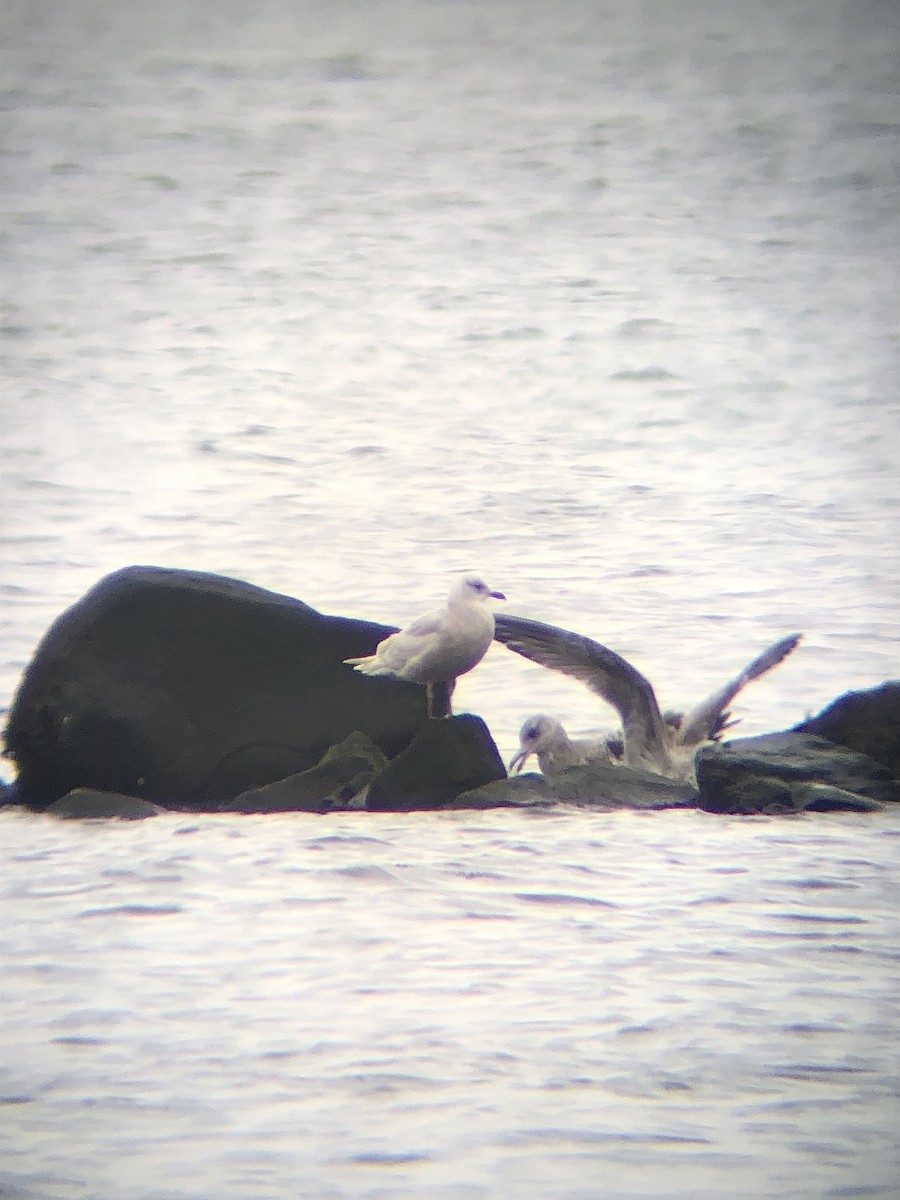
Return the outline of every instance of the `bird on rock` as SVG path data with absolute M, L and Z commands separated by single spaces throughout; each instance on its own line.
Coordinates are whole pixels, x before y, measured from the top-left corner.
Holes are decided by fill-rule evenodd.
M 572 766 L 592 761 L 619 762 L 622 757 L 622 743 L 612 735 L 591 739 L 571 739 L 559 720 L 546 714 L 538 713 L 527 718 L 521 727 L 519 735 L 520 743 L 519 750 L 510 761 L 509 770 L 513 773 L 521 772 L 531 754 L 536 756 L 542 773 L 549 776 Z
M 718 739 L 733 723 L 728 705 L 746 685 L 783 661 L 797 647 L 802 635 L 794 634 L 779 640 L 754 659 L 746 668 L 686 713 L 661 713 L 652 685 L 637 669 L 609 648 L 579 634 L 523 618 L 505 615 L 498 619 L 494 637 L 524 657 L 579 680 L 616 709 L 622 722 L 621 754 L 614 738 L 573 741 L 556 719 L 539 713 L 527 719 L 520 732 L 520 749 L 510 762 L 510 770 L 520 771 L 531 754 L 537 755 L 542 770 L 552 773 L 578 763 L 604 758 L 673 778 L 688 779 L 693 775 L 693 758 L 700 745 Z
M 504 594 L 491 588 L 479 577 L 468 573 L 455 583 L 442 610 L 416 619 L 404 628 L 382 640 L 372 655 L 343 660 L 364 675 L 388 676 L 426 686 L 427 716 L 434 717 L 434 685 L 446 684 L 451 694 L 456 679 L 477 666 L 489 647 L 495 632 L 494 616 L 488 604 L 490 599 L 505 600 Z

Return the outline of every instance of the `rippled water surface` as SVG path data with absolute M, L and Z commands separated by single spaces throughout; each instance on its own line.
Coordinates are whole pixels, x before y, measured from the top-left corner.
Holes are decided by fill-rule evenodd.
M 516 611 L 590 634 L 630 657 L 653 681 L 665 706 L 696 701 L 778 636 L 802 629 L 802 649 L 740 699 L 741 732 L 785 727 L 840 693 L 898 676 L 900 504 L 897 324 L 900 16 L 891 0 L 762 0 L 757 4 L 407 0 L 298 2 L 10 0 L 0 8 L 3 311 L 0 315 L 0 707 L 6 706 L 47 624 L 106 572 L 136 561 L 219 571 L 298 596 L 325 611 L 400 623 L 442 600 L 454 570 L 476 566 Z M 137 827 L 71 823 L 0 813 L 4 861 L 0 1193 L 29 1200 L 332 1197 L 885 1197 L 898 1195 L 898 830 L 896 816 L 734 821 L 695 814 L 535 814 L 159 819 Z M 507 759 L 524 715 L 544 708 L 586 733 L 612 721 L 587 690 L 495 648 L 457 690 L 457 707 L 482 713 Z
M 158 819 L 135 829 L 100 824 L 74 829 L 40 818 L 6 815 L 1 823 L 9 854 L 4 931 L 5 1062 L 2 1079 L 5 1194 L 41 1197 L 500 1196 L 895 1196 L 898 1067 L 898 823 L 849 817 L 804 821 L 719 819 L 702 814 L 593 814 L 562 812 L 265 818 Z

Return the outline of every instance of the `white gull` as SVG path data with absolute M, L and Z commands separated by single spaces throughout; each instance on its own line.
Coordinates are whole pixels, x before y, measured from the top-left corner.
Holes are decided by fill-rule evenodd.
M 558 720 L 539 713 L 525 721 L 520 734 L 520 750 L 511 761 L 510 770 L 521 770 L 530 754 L 536 754 L 542 769 L 551 773 L 593 759 L 621 760 L 624 764 L 673 778 L 688 779 L 693 775 L 693 758 L 700 744 L 717 740 L 732 723 L 727 707 L 746 684 L 766 673 L 786 658 L 800 642 L 801 634 L 789 635 L 770 646 L 737 675 L 686 713 L 661 713 L 652 685 L 633 665 L 607 647 L 581 635 L 525 618 L 505 615 L 498 618 L 494 636 L 518 654 L 581 681 L 618 711 L 622 724 L 622 746 L 620 755 L 613 739 L 572 741 Z
M 475 667 L 489 648 L 495 632 L 494 616 L 486 602 L 491 599 L 505 600 L 503 593 L 492 590 L 476 575 L 465 575 L 451 589 L 446 606 L 438 612 L 417 618 L 407 626 L 383 639 L 371 656 L 343 660 L 365 675 L 393 677 L 426 686 L 428 717 L 434 716 L 434 685 L 446 683 L 451 692 L 456 678 Z
M 536 755 L 541 771 L 547 776 L 555 774 L 571 766 L 593 761 L 608 762 L 622 762 L 622 742 L 611 734 L 603 737 L 588 739 L 571 739 L 559 719 L 539 712 L 527 718 L 521 727 L 519 735 L 520 743 L 519 750 L 509 763 L 509 770 L 516 774 L 523 769 L 529 757 Z

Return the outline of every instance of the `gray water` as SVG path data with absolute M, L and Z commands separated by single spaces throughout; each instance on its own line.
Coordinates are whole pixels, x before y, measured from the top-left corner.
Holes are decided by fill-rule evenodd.
M 455 570 L 473 567 L 509 596 L 507 609 L 577 629 L 624 653 L 652 679 L 665 706 L 695 701 L 779 635 L 802 629 L 802 649 L 737 703 L 741 733 L 786 727 L 845 691 L 899 675 L 898 177 L 900 173 L 900 12 L 890 0 L 674 3 L 262 2 L 7 1 L 0 9 L 3 315 L 0 531 L 0 706 L 7 705 L 46 625 L 106 572 L 135 561 L 224 572 L 297 596 L 323 610 L 399 624 L 441 601 Z M 808 1198 L 899 1195 L 898 816 L 734 820 L 677 812 L 160 819 L 141 825 L 71 824 L 4 811 L 0 1195 L 35 1200 L 266 1200 L 270 1197 Z M 457 708 L 481 713 L 508 758 L 523 717 L 544 708 L 583 734 L 611 725 L 613 716 L 582 687 L 495 648 L 457 690 Z

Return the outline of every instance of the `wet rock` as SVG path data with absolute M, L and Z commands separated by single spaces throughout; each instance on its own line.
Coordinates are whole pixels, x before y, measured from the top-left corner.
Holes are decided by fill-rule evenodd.
M 296 811 L 323 813 L 352 807 L 353 798 L 369 784 L 377 772 L 387 766 L 388 760 L 384 754 L 368 737 L 358 731 L 353 733 L 340 744 L 329 749 L 317 765 L 306 771 L 243 793 L 223 806 L 221 811 L 257 814 Z
M 692 786 L 651 773 L 601 761 L 574 766 L 548 777 L 532 773 L 511 777 L 463 794 L 452 805 L 457 808 L 532 807 L 562 803 L 608 811 L 624 808 L 655 809 L 696 806 L 697 792 Z
M 160 806 L 133 796 L 100 791 L 88 788 L 76 788 L 46 807 L 46 813 L 65 819 L 115 819 L 136 820 L 156 816 L 165 811 Z
M 696 760 L 700 807 L 710 812 L 731 813 L 786 813 L 806 811 L 872 811 L 887 802 L 900 800 L 900 787 L 887 768 L 867 756 L 809 734 L 787 732 L 741 739 L 701 749 Z
M 900 779 L 900 681 L 893 680 L 868 690 L 847 693 L 839 697 L 816 716 L 796 727 L 796 731 L 822 736 L 832 742 L 864 754 L 887 767 L 895 779 Z
M 373 780 L 366 795 L 365 808 L 375 811 L 408 811 L 445 808 L 460 794 L 507 775 L 496 746 L 484 722 L 473 714 L 463 714 L 449 719 L 428 721 L 405 749 L 392 760 Z
M 571 767 L 551 778 L 551 790 L 557 801 L 608 810 L 624 808 L 641 809 L 658 809 L 696 806 L 697 792 L 692 785 L 652 773 L 616 764 L 597 761 Z
M 807 812 L 873 812 L 882 810 L 887 806 L 858 794 L 825 784 L 813 783 L 795 784 L 792 790 L 792 798 L 801 810 Z
M 460 794 L 445 807 L 452 809 L 488 809 L 502 807 L 515 807 L 522 808 L 547 807 L 555 803 L 548 779 L 540 774 L 529 772 L 496 780 Z
M 11 708 L 6 737 L 8 752 L 18 767 L 17 800 L 40 810 L 78 786 L 128 794 L 188 811 L 213 811 L 240 793 L 314 767 L 328 749 L 356 730 L 368 735 L 388 758 L 404 749 L 425 720 L 425 689 L 395 680 L 365 678 L 343 664 L 344 658 L 369 654 L 391 628 L 369 622 L 321 614 L 300 601 L 235 580 L 197 572 L 137 566 L 107 576 L 55 622 L 39 646 Z

